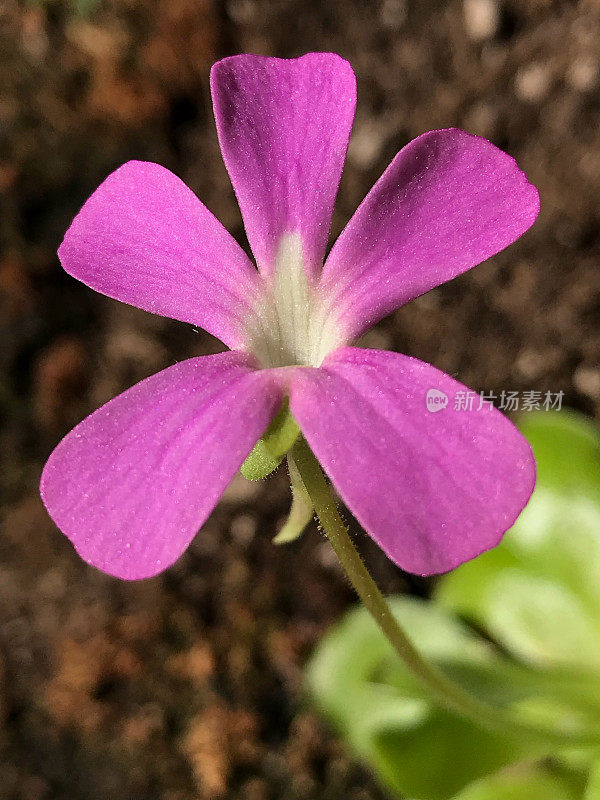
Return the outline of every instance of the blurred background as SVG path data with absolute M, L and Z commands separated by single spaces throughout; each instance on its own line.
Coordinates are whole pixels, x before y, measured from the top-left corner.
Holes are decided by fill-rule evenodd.
M 0 546 L 0 797 L 4 800 L 374 800 L 385 796 L 305 701 L 301 670 L 318 639 L 354 598 L 328 546 L 314 526 L 295 544 L 275 548 L 270 541 L 288 510 L 289 496 L 285 471 L 254 485 L 238 477 L 185 556 L 162 577 L 136 584 L 119 583 L 84 565 L 46 515 L 36 492 L 41 467 L 54 445 L 83 416 L 130 385 L 184 357 L 219 351 L 220 344 L 202 331 L 144 313 L 104 298 L 64 274 L 54 253 L 81 203 L 109 172 L 130 158 L 158 161 L 180 176 L 245 247 L 241 220 L 218 148 L 208 89 L 208 68 L 222 56 L 245 51 L 291 58 L 310 50 L 335 50 L 351 61 L 358 78 L 358 110 L 332 228 L 335 236 L 400 146 L 425 130 L 455 125 L 488 138 L 514 156 L 541 192 L 542 212 L 534 228 L 518 244 L 472 272 L 418 299 L 377 326 L 364 343 L 394 349 L 428 360 L 478 391 L 564 391 L 564 403 L 598 418 L 600 410 L 600 4 L 597 0 L 327 0 L 119 0 L 31 3 L 2 0 L 0 7 L 0 485 L 2 500 Z M 400 573 L 357 531 L 357 543 L 384 590 L 428 595 L 428 583 Z

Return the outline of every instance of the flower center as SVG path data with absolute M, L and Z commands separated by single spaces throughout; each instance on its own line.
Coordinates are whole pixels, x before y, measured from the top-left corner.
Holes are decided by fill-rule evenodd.
M 263 368 L 298 365 L 319 366 L 327 354 L 341 344 L 342 337 L 332 315 L 327 312 L 316 288 L 309 283 L 303 263 L 301 237 L 297 234 L 286 234 L 282 237 L 276 260 L 274 274 L 265 280 L 265 291 L 256 308 L 256 314 L 248 327 L 247 336 L 248 348 L 257 358 Z

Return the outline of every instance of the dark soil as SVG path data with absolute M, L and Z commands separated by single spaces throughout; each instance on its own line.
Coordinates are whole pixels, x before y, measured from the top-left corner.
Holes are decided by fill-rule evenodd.
M 289 502 L 285 473 L 257 485 L 237 479 L 182 561 L 160 578 L 137 584 L 119 583 L 83 565 L 47 517 L 36 492 L 41 465 L 60 437 L 87 413 L 126 387 L 183 357 L 217 351 L 220 344 L 202 332 L 108 301 L 65 275 L 54 253 L 81 202 L 113 168 L 132 157 L 157 161 L 177 172 L 243 243 L 243 229 L 217 145 L 208 91 L 208 69 L 214 60 L 239 50 L 289 57 L 310 50 L 337 50 L 352 62 L 359 80 L 358 113 L 334 221 L 336 234 L 399 147 L 426 129 L 455 125 L 487 137 L 515 156 L 542 193 L 542 213 L 534 229 L 507 252 L 394 314 L 369 335 L 369 345 L 397 349 L 432 362 L 476 389 L 565 391 L 565 403 L 594 415 L 600 412 L 600 4 L 594 0 L 567 1 L 315 0 L 111 0 L 82 17 L 66 1 L 27 5 L 5 0 L 0 4 L 0 383 L 2 528 L 0 545 L 0 796 L 4 800 L 373 800 L 384 796 L 304 700 L 301 669 L 319 637 L 352 601 L 352 594 L 315 527 L 294 545 L 278 548 L 270 543 Z M 402 575 L 357 531 L 358 541 L 384 590 L 426 593 L 426 583 Z

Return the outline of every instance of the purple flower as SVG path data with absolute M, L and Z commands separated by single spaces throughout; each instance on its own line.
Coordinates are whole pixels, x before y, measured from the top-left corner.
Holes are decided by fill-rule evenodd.
M 430 365 L 397 353 L 354 348 L 349 344 L 380 319 L 417 296 L 467 270 L 511 244 L 532 225 L 539 211 L 538 193 L 510 157 L 485 140 L 453 128 L 424 133 L 401 150 L 367 196 L 325 258 L 330 221 L 354 115 L 357 82 L 349 64 L 335 54 L 312 53 L 291 61 L 240 54 L 216 63 L 210 77 L 220 147 L 236 193 L 258 270 L 229 234 L 178 177 L 155 163 L 129 162 L 110 175 L 82 207 L 58 252 L 65 271 L 101 293 L 158 314 L 202 326 L 233 351 L 183 361 L 136 385 L 92 414 L 65 437 L 49 458 L 41 479 L 41 495 L 50 514 L 85 561 L 115 576 L 132 580 L 155 575 L 173 563 L 184 551 L 286 398 L 301 431 L 350 510 L 392 560 L 411 573 L 428 574 L 446 571 L 496 545 L 527 502 L 535 483 L 535 464 L 528 444 L 506 417 L 489 407 L 458 408 L 451 399 L 466 388 Z

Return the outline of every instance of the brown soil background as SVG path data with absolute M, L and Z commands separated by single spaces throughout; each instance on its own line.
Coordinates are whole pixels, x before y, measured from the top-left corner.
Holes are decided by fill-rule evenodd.
M 243 244 L 245 235 L 217 145 L 208 90 L 208 69 L 214 60 L 240 50 L 289 57 L 310 50 L 336 50 L 352 62 L 359 80 L 358 112 L 334 221 L 335 235 L 398 148 L 424 130 L 455 125 L 487 137 L 515 156 L 541 191 L 542 213 L 534 229 L 506 253 L 397 312 L 369 335 L 369 345 L 400 350 L 430 361 L 478 390 L 563 390 L 568 405 L 598 416 L 600 409 L 600 2 L 386 0 L 367 2 L 356 0 L 106 0 L 87 16 L 75 14 L 69 3 L 24 4 L 3 0 L 0 10 L 0 486 L 3 508 L 0 541 L 0 798 L 6 800 L 373 800 L 384 796 L 307 704 L 302 689 L 302 665 L 327 626 L 352 602 L 352 594 L 315 527 L 294 545 L 278 549 L 269 543 L 289 503 L 284 473 L 256 485 L 237 479 L 186 555 L 162 577 L 138 584 L 119 583 L 83 565 L 44 513 L 36 489 L 42 463 L 56 442 L 80 418 L 127 386 L 181 358 L 220 349 L 208 335 L 104 299 L 62 273 L 54 252 L 78 207 L 109 171 L 131 157 L 159 161 L 179 174 Z M 384 590 L 427 593 L 426 583 L 402 575 L 357 531 L 358 541 Z

